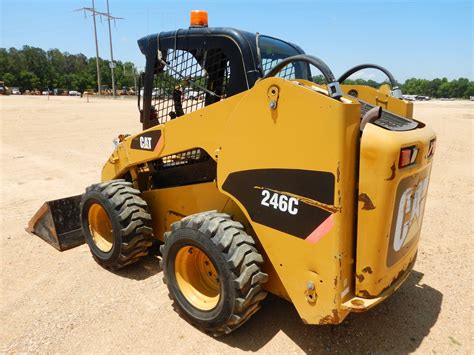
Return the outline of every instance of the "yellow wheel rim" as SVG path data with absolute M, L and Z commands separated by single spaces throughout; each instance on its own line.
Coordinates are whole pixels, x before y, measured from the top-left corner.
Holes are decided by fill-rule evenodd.
M 181 292 L 187 300 L 195 307 L 204 311 L 208 311 L 216 307 L 219 301 L 220 295 L 220 287 L 219 276 L 214 265 L 208 256 L 200 249 L 194 246 L 185 246 L 178 251 L 175 260 L 175 274 L 178 286 Z
M 88 213 L 89 228 L 91 235 L 95 245 L 103 252 L 108 252 L 112 249 L 113 243 L 113 233 L 111 223 L 109 218 L 105 210 L 101 205 L 95 203 L 90 206 Z

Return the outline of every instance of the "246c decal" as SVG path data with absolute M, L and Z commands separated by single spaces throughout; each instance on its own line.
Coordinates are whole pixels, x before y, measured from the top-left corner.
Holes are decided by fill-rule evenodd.
M 267 207 L 272 207 L 281 211 L 282 212 L 287 212 L 292 215 L 295 215 L 299 212 L 297 207 L 299 203 L 297 199 L 293 197 L 289 197 L 285 195 L 276 193 L 277 192 L 271 192 L 265 189 L 261 192 L 262 196 L 261 205 Z
M 223 183 L 222 188 L 240 202 L 247 211 L 252 221 L 302 239 L 306 239 L 320 225 L 331 215 L 340 211 L 340 206 L 334 206 L 335 176 L 329 172 L 294 169 L 257 169 L 253 170 L 245 170 L 231 173 Z

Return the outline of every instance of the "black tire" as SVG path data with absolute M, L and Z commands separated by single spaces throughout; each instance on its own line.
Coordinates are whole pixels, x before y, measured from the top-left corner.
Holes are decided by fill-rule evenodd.
M 114 180 L 107 182 L 90 186 L 86 189 L 86 193 L 82 196 L 80 208 L 81 212 L 81 227 L 87 243 L 95 260 L 104 267 L 115 270 L 136 262 L 147 255 L 153 240 L 153 233 L 151 225 L 151 218 L 146 203 L 140 196 L 140 191 L 132 188 L 132 184 L 123 180 Z M 91 208 L 99 211 L 101 207 L 105 212 L 103 220 L 99 222 L 101 228 L 105 222 L 111 228 L 109 249 L 100 248 L 93 236 L 91 231 L 92 227 L 89 220 Z
M 163 257 L 162 262 L 164 281 L 168 286 L 170 298 L 174 301 L 174 308 L 182 316 L 192 324 L 201 330 L 214 336 L 218 336 L 229 333 L 245 323 L 254 313 L 260 309 L 260 303 L 267 295 L 262 286 L 268 280 L 268 275 L 261 271 L 263 258 L 256 248 L 254 239 L 245 232 L 241 223 L 232 220 L 229 215 L 215 212 L 205 212 L 186 217 L 172 225 L 172 231 L 165 233 L 165 242 L 161 249 Z M 203 310 L 194 306 L 183 293 L 178 284 L 176 274 L 176 258 L 180 249 L 196 247 L 205 253 L 214 266 L 218 276 L 217 281 L 220 285 L 219 298 L 215 307 L 209 310 Z

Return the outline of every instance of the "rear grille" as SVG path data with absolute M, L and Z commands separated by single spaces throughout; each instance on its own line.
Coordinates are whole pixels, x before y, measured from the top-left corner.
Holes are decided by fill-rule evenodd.
M 408 119 L 394 114 L 388 111 L 382 110 L 382 114 L 380 118 L 372 122 L 374 124 L 385 129 L 393 131 L 406 131 L 411 130 L 417 128 L 419 123 L 413 120 Z M 375 107 L 375 106 L 368 103 L 359 99 L 361 106 L 361 118 L 371 109 Z

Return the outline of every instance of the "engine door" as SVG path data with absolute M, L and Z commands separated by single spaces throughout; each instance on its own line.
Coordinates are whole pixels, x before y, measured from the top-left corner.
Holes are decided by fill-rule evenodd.
M 356 296 L 370 298 L 377 296 L 402 276 L 407 274 L 413 265 L 416 257 L 431 169 L 435 140 L 435 133 L 420 122 L 416 128 L 404 131 L 397 127 L 394 131 L 390 124 L 384 124 L 381 120 L 379 124 L 367 123 L 361 136 L 359 182 L 356 263 Z M 417 121 L 407 120 L 413 123 Z

